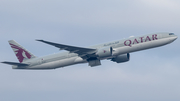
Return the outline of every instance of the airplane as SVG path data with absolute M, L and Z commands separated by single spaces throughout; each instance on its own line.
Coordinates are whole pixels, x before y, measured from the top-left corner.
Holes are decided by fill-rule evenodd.
M 47 41 L 43 40 L 35 40 L 37 41 L 45 43 L 51 45 L 60 49 L 61 50 L 65 50 L 69 52 L 62 52 L 42 57 L 37 57 L 31 53 L 19 44 L 13 40 L 8 41 L 17 58 L 20 62 L 7 62 L 9 61 L 0 62 L 5 64 L 12 65 L 12 69 L 20 69 L 37 70 L 52 69 L 61 68 L 66 66 L 75 65 L 73 64 L 87 63 L 90 65 L 89 66 L 93 67 L 101 65 L 101 60 L 107 59 L 112 61 L 118 63 L 128 62 L 130 59 L 130 53 L 143 50 L 157 47 L 165 45 L 171 43 L 176 40 L 179 37 L 173 33 L 158 33 L 154 34 L 150 34 L 138 37 L 130 37 L 130 38 L 106 43 L 92 46 L 86 48 L 84 47 L 79 47 L 61 44 Z

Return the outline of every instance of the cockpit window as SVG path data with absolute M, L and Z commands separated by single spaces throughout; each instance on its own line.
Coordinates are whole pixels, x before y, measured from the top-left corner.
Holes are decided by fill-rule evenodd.
M 174 33 L 169 33 L 169 35 L 174 35 Z

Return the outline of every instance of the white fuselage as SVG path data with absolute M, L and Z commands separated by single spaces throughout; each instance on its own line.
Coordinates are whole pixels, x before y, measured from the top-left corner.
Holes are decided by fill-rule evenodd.
M 139 37 L 132 37 L 128 39 L 125 39 L 117 41 L 107 43 L 93 46 L 89 47 L 97 50 L 102 48 L 105 47 L 111 47 L 113 48 L 113 52 L 111 57 L 108 57 L 100 58 L 102 61 L 102 59 L 106 59 L 120 55 L 138 51 L 156 47 L 162 46 L 170 43 L 174 41 L 178 37 L 175 35 L 171 35 L 168 33 L 161 33 L 157 34 L 151 34 Z M 77 55 L 79 54 L 73 53 L 66 52 L 62 53 L 59 53 L 43 57 L 36 58 L 31 60 L 27 60 L 27 61 L 23 63 L 27 63 L 31 65 L 24 67 L 13 66 L 14 69 L 53 69 L 63 67 L 80 63 L 84 63 L 88 62 Z

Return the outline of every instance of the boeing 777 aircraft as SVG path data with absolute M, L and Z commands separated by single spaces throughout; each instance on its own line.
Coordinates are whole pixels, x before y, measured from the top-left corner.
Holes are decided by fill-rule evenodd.
M 61 44 L 51 42 L 42 40 L 36 40 L 53 46 L 54 46 L 60 49 L 61 50 L 65 50 L 69 52 L 63 52 L 50 55 L 43 57 L 37 57 L 21 46 L 16 42 L 14 40 L 10 40 L 9 43 L 19 61 L 19 63 L 15 62 L 8 62 L 6 61 L 1 63 L 4 63 L 12 66 L 13 69 L 54 69 L 72 65 L 82 63 L 87 63 L 92 67 L 101 65 L 101 60 L 106 59 L 110 60 L 114 62 L 119 63 L 126 62 L 130 60 L 130 53 L 138 51 L 157 47 L 165 45 L 170 43 L 177 39 L 177 36 L 172 33 L 159 33 L 155 34 L 150 34 L 138 37 L 131 37 L 127 39 L 120 40 L 102 44 L 93 46 L 87 48 L 83 47 L 79 47 Z

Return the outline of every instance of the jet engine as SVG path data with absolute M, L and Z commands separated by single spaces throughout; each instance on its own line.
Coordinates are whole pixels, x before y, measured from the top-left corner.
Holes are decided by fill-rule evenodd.
M 97 51 L 96 55 L 97 55 L 101 58 L 108 57 L 112 56 L 112 47 L 104 47 L 106 48 L 102 48 Z
M 111 61 L 119 63 L 126 62 L 130 60 L 130 54 L 129 53 L 125 54 L 119 55 L 114 58 L 113 57 Z

